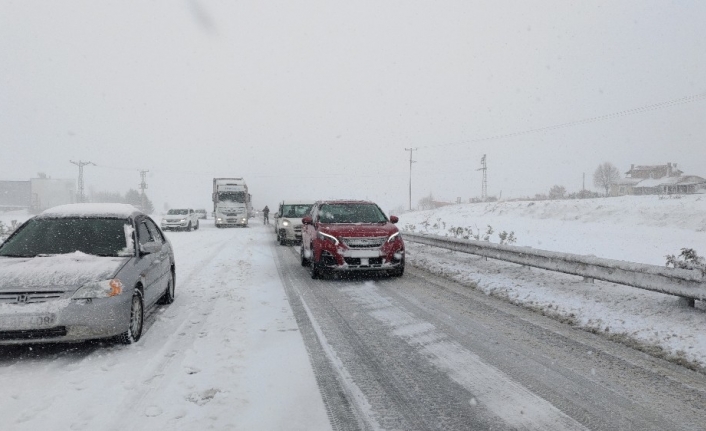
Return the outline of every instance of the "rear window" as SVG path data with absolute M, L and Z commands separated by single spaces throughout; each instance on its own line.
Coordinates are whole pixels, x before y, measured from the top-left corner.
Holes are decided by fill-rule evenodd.
M 323 223 L 382 223 L 388 221 L 383 212 L 379 209 L 377 205 L 371 204 L 323 204 L 319 212 L 319 221 Z
M 29 220 L 19 231 L 0 246 L 0 256 L 27 257 L 35 256 L 73 253 L 77 251 L 88 254 L 100 256 L 124 256 L 132 254 L 132 250 L 128 245 L 132 239 L 126 237 L 126 232 L 131 232 L 130 220 L 113 218 L 39 218 Z

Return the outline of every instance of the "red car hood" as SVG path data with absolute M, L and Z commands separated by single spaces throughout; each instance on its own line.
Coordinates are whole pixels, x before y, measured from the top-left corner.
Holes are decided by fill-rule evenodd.
M 398 231 L 397 227 L 390 222 L 383 224 L 370 224 L 366 223 L 354 224 L 320 224 L 319 229 L 322 232 L 338 237 L 378 237 L 389 236 Z

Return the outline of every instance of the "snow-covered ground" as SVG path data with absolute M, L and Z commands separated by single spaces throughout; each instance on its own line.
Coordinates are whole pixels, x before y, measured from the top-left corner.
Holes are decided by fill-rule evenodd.
M 309 359 L 275 264 L 273 232 L 256 223 L 248 229 L 215 229 L 210 219 L 196 232 L 168 232 L 175 248 L 177 263 L 177 299 L 172 305 L 159 308 L 148 318 L 146 335 L 134 346 L 86 343 L 64 346 L 0 347 L 1 429 L 25 430 L 46 429 L 112 429 L 327 430 L 330 425 Z M 453 226 L 514 231 L 519 245 L 662 265 L 666 254 L 677 253 L 684 246 L 706 252 L 706 197 L 693 196 L 662 201 L 655 197 L 603 199 L 580 201 L 522 202 L 464 205 L 402 215 L 399 226 L 416 225 L 416 230 L 442 234 Z M 696 309 L 684 307 L 673 297 L 608 283 L 585 284 L 578 278 L 408 243 L 408 262 L 474 287 L 598 332 L 632 341 L 706 368 L 706 306 L 698 301 Z M 0 213 L 1 222 L 30 218 L 25 212 Z
M 1 429 L 24 430 L 207 430 L 329 430 L 330 426 L 307 353 L 278 274 L 273 255 L 274 234 L 257 223 L 247 229 L 215 229 L 210 219 L 197 231 L 167 233 L 175 248 L 177 267 L 176 302 L 155 310 L 146 323 L 148 328 L 138 344 L 128 346 L 84 343 L 75 345 L 0 347 Z
M 453 205 L 434 210 L 405 213 L 400 218 L 399 227 L 414 225 L 417 232 L 451 235 L 448 230 L 453 227 L 472 228 L 475 234 L 479 228 L 483 233 L 489 224 L 495 232 L 491 237 L 491 242 L 499 242 L 497 234 L 502 231 L 514 231 L 517 241 L 516 245 L 561 252 L 567 252 L 649 264 L 664 265 L 666 254 L 679 254 L 681 248 L 693 248 L 702 254 L 706 254 L 706 195 L 690 195 L 675 199 L 661 199 L 657 196 L 632 196 L 579 200 L 502 202 Z
M 451 227 L 478 227 L 483 231 L 489 224 L 495 231 L 490 241 L 498 243 L 498 231 L 515 231 L 516 245 L 644 263 L 664 265 L 666 254 L 678 254 L 682 247 L 695 248 L 702 256 L 706 250 L 706 196 L 698 195 L 672 199 L 660 199 L 654 196 L 562 201 L 486 203 L 448 206 L 436 210 L 406 213 L 401 217 L 400 226 L 417 231 L 445 235 Z M 580 277 L 521 267 L 516 265 L 415 244 L 408 243 L 408 262 L 511 301 L 572 322 L 584 328 L 606 334 L 676 360 L 685 360 L 706 370 L 706 304 L 697 300 L 697 308 L 688 308 L 675 297 L 605 282 L 583 283 Z

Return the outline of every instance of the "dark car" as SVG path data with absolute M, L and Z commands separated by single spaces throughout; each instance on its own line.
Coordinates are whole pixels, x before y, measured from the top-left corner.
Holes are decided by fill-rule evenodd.
M 52 208 L 22 224 L 0 247 L 0 344 L 72 341 L 113 337 L 123 343 L 134 343 L 142 337 L 144 312 L 157 303 L 172 303 L 175 295 L 175 262 L 171 244 L 151 218 L 130 205 L 118 204 L 72 204 Z
M 403 276 L 405 263 L 405 247 L 398 228 L 394 225 L 399 219 L 393 215 L 388 219 L 384 213 L 375 203 L 368 201 L 338 201 L 319 201 L 314 204 L 309 215 L 302 219 L 303 227 L 302 233 L 301 262 L 303 266 L 311 266 L 312 278 L 316 278 L 325 273 L 366 271 L 384 272 L 394 276 Z
M 199 209 L 195 210 L 195 212 L 198 216 L 199 219 L 207 219 L 207 211 L 204 209 Z

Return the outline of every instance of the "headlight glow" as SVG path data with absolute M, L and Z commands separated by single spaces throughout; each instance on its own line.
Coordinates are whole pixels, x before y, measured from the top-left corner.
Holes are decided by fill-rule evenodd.
M 284 225 L 285 227 L 290 225 L 290 224 L 289 220 L 284 220 L 282 223 L 283 227 Z

